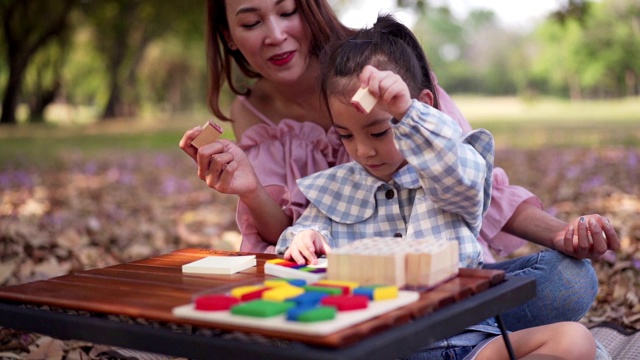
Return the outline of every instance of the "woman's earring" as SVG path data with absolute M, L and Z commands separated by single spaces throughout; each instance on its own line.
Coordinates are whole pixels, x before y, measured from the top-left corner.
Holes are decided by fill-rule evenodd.
M 237 46 L 232 42 L 229 42 L 228 45 L 229 49 L 233 51 L 237 50 Z

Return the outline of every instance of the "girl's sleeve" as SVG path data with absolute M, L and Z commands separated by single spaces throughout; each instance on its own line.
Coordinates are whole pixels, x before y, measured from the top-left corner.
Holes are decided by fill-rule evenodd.
M 318 232 L 327 240 L 327 244 L 333 249 L 334 245 L 331 235 L 331 220 L 312 203 L 310 203 L 306 210 L 298 220 L 291 226 L 286 229 L 281 235 L 275 248 L 275 252 L 278 254 L 284 254 L 284 253 L 290 245 L 294 237 L 299 233 L 306 230 L 313 230 Z
M 491 201 L 487 212 L 484 217 L 481 231 L 478 239 L 482 246 L 484 251 L 485 262 L 494 262 L 495 260 L 489 248 L 501 256 L 507 256 L 525 244 L 526 240 L 505 232 L 501 230 L 520 204 L 526 201 L 542 209 L 542 204 L 538 197 L 525 188 L 510 184 L 508 176 L 502 168 L 494 167 L 492 174 L 492 182 Z M 461 128 L 464 134 L 470 132 L 472 127 L 453 100 L 445 90 L 436 83 L 436 89 L 441 111 L 450 116 Z
M 458 214 L 474 229 L 477 237 L 480 230 L 482 217 L 488 208 L 491 189 L 491 175 L 494 153 L 493 138 L 487 130 L 480 129 L 463 136 L 461 129 L 454 121 L 445 114 L 415 99 L 402 120 L 393 125 L 396 145 L 410 164 L 414 166 L 420 174 L 422 185 L 430 199 L 439 207 L 446 211 Z

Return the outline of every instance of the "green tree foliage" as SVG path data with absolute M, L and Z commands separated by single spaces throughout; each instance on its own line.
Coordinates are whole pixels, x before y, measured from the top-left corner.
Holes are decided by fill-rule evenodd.
M 62 36 L 68 28 L 68 16 L 75 0 L 46 1 L 32 0 L 5 0 L 0 3 L 0 15 L 3 23 L 2 34 L 5 45 L 4 59 L 7 63 L 9 71 L 6 85 L 4 86 L 0 124 L 16 124 L 15 112 L 23 87 L 25 74 L 28 66 L 33 59 L 35 54 L 46 46 L 49 42 L 57 37 Z
M 447 6 L 429 7 L 425 5 L 418 21 L 413 30 L 422 43 L 440 83 L 450 92 L 473 92 L 493 94 L 513 94 L 517 89 L 516 75 L 523 64 L 519 63 L 522 37 L 517 33 L 511 33 L 500 27 L 493 11 L 477 10 L 471 12 L 466 19 L 456 19 Z
M 103 58 L 106 67 L 107 81 L 109 90 L 106 104 L 102 116 L 103 120 L 119 117 L 130 117 L 138 114 L 141 100 L 139 81 L 139 76 L 146 51 L 153 42 L 175 29 L 174 24 L 180 27 L 186 19 L 193 20 L 194 10 L 202 14 L 204 9 L 202 2 L 193 0 L 173 2 L 169 1 L 134 0 L 90 0 L 83 4 L 82 9 L 87 21 L 92 27 L 96 48 Z M 203 18 L 197 19 L 202 24 Z
M 42 119 L 46 107 L 54 98 L 72 107 L 89 106 L 104 119 L 136 116 L 151 110 L 171 113 L 205 108 L 208 87 L 204 37 L 205 6 L 202 0 L 163 1 L 155 0 L 0 0 L 0 15 L 3 20 L 0 36 L 0 80 L 4 86 L 0 90 L 3 106 L 0 124 L 15 124 L 17 103 L 29 105 L 31 119 Z M 551 94 L 576 98 L 637 96 L 640 92 L 640 3 L 636 0 L 563 0 L 565 6 L 553 14 L 530 35 L 503 28 L 491 11 L 475 10 L 463 19 L 456 18 L 446 5 L 435 7 L 429 0 L 396 0 L 398 6 L 411 9 L 420 17 L 413 29 L 423 45 L 440 84 L 450 92 L 473 92 L 498 95 L 507 94 Z M 337 11 L 348 4 L 348 0 L 329 0 Z
M 602 0 L 594 3 L 571 1 L 565 9 L 557 12 L 537 29 L 536 37 L 539 47 L 539 54 L 532 69 L 532 74 L 538 78 L 545 77 L 551 90 L 558 91 L 567 91 L 572 99 L 604 97 L 638 96 L 640 91 L 640 3 L 634 0 Z

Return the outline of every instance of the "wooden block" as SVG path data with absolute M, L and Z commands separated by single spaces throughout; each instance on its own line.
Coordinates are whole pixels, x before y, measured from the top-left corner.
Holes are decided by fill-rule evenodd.
M 245 256 L 208 256 L 193 262 L 182 265 L 182 273 L 207 274 L 233 274 L 251 267 L 256 266 L 256 259 L 255 255 L 249 255 Z
M 223 130 L 220 126 L 216 124 L 211 121 L 207 121 L 202 127 L 202 131 L 192 140 L 191 144 L 198 149 L 203 146 L 215 142 L 219 138 L 223 131 Z
M 373 96 L 369 91 L 368 87 L 366 88 L 360 88 L 354 95 L 351 99 L 351 103 L 359 112 L 363 113 L 368 114 L 375 105 L 378 99 Z

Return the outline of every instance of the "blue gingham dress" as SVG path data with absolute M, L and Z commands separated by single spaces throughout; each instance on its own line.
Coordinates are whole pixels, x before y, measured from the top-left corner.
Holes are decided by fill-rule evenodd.
M 296 234 L 304 230 L 312 229 L 320 232 L 326 239 L 331 247 L 339 247 L 362 238 L 401 236 L 408 240 L 431 238 L 443 241 L 459 241 L 461 266 L 473 268 L 482 266 L 482 250 L 476 239 L 480 231 L 483 215 L 489 207 L 494 153 L 493 137 L 487 130 L 479 129 L 464 135 L 457 123 L 445 114 L 415 99 L 404 117 L 392 126 L 396 145 L 409 163 L 394 174 L 390 182 L 384 182 L 370 175 L 361 165 L 354 161 L 319 172 L 298 180 L 298 186 L 309 200 L 310 205 L 296 223 L 285 230 L 279 239 L 276 248 L 276 253 L 284 253 Z

